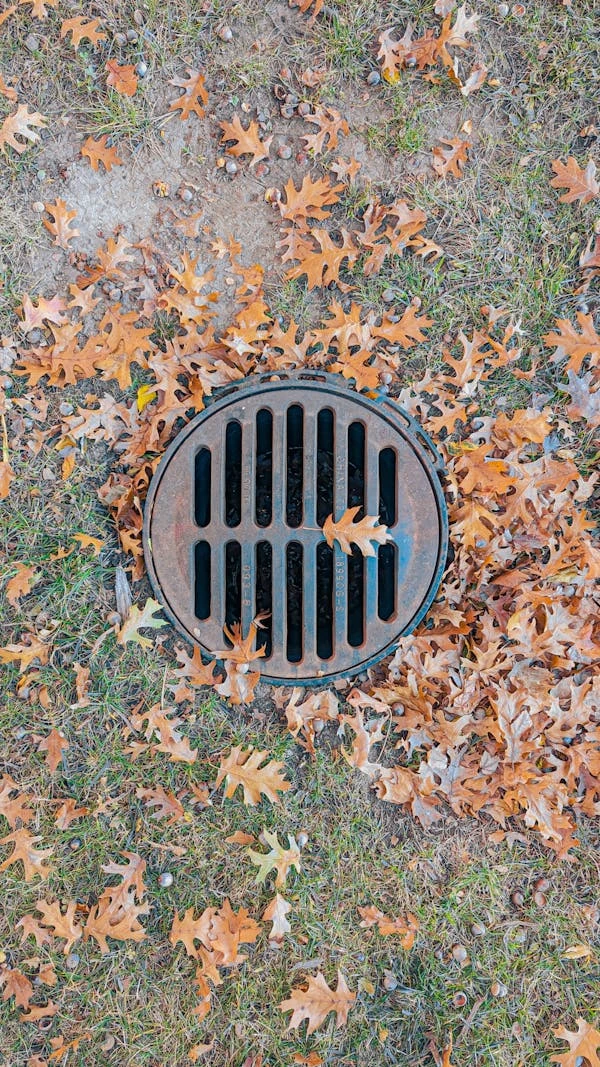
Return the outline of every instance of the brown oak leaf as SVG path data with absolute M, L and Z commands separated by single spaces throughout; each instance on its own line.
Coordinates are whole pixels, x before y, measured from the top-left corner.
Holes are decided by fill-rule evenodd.
M 119 94 L 131 97 L 135 94 L 138 84 L 138 80 L 134 65 L 119 65 L 117 61 L 111 59 L 106 62 L 107 78 L 107 85 L 115 89 Z
M 266 750 L 247 749 L 243 751 L 242 746 L 235 746 L 227 757 L 222 758 L 216 781 L 217 789 L 225 779 L 225 798 L 232 798 L 238 786 L 242 786 L 244 804 L 252 806 L 259 804 L 263 794 L 274 804 L 280 800 L 278 794 L 291 789 L 290 783 L 283 778 L 280 771 L 284 763 L 272 760 L 264 763 L 269 754 Z
M 292 1015 L 289 1023 L 288 1030 L 299 1027 L 306 1018 L 308 1022 L 307 1035 L 311 1034 L 324 1023 L 330 1012 L 336 1012 L 336 1028 L 346 1024 L 349 1011 L 356 999 L 356 993 L 351 992 L 341 971 L 337 972 L 337 989 L 330 988 L 320 970 L 316 976 L 309 977 L 305 986 L 292 989 L 290 997 L 279 1004 L 283 1012 L 291 1011 Z
M 46 763 L 51 774 L 55 773 L 62 759 L 62 753 L 69 748 L 69 743 L 57 729 L 53 728 L 49 735 L 40 739 L 38 745 L 38 751 L 46 753 Z
M 12 115 L 7 116 L 0 127 L 0 150 L 6 153 L 7 146 L 13 148 L 18 154 L 22 154 L 29 146 L 27 142 L 37 142 L 40 138 L 35 129 L 45 128 L 47 121 L 46 117 L 37 112 L 30 112 L 27 105 L 21 103 Z M 18 136 L 24 140 L 17 140 Z
M 77 49 L 82 40 L 87 39 L 95 47 L 98 43 L 107 39 L 107 34 L 98 29 L 100 23 L 100 19 L 93 19 L 89 20 L 82 16 L 78 16 L 66 19 L 61 23 L 60 37 L 64 38 L 70 33 L 72 36 L 72 44 Z
M 566 188 L 566 192 L 559 197 L 560 201 L 568 203 L 578 202 L 582 204 L 588 203 L 600 195 L 600 185 L 596 177 L 596 164 L 590 159 L 585 169 L 581 168 L 574 157 L 569 156 L 566 165 L 559 159 L 552 161 L 552 168 L 556 176 L 549 183 L 555 188 Z
M 36 875 L 45 879 L 52 869 L 44 864 L 44 860 L 53 853 L 53 848 L 40 850 L 35 848 L 36 843 L 42 840 L 41 836 L 34 837 L 24 828 L 15 830 L 0 840 L 1 845 L 12 843 L 14 847 L 13 851 L 0 865 L 0 872 L 20 861 L 23 865 L 25 881 L 29 883 Z
M 380 523 L 377 516 L 364 516 L 361 520 L 355 521 L 356 516 L 361 509 L 359 505 L 347 509 L 336 523 L 332 514 L 328 516 L 323 525 L 323 533 L 328 545 L 332 548 L 336 539 L 343 552 L 348 555 L 352 554 L 352 544 L 356 545 L 364 556 L 375 556 L 376 552 L 373 542 L 378 545 L 384 544 L 393 539 L 386 526 Z
M 108 173 L 115 166 L 122 165 L 122 160 L 119 156 L 116 149 L 113 145 L 108 145 L 108 135 L 105 134 L 98 138 L 88 137 L 81 148 L 81 155 L 87 157 L 93 170 L 98 171 L 101 162 Z
M 242 126 L 239 116 L 235 113 L 231 122 L 223 121 L 219 124 L 222 131 L 221 144 L 232 141 L 233 145 L 226 147 L 226 153 L 237 157 L 247 154 L 252 155 L 251 166 L 263 159 L 267 159 L 269 155 L 269 148 L 272 140 L 272 136 L 267 137 L 263 142 L 260 137 L 258 126 L 255 120 L 251 120 L 247 130 Z
M 452 139 L 442 138 L 440 145 L 436 145 L 432 150 L 434 171 L 440 177 L 451 175 L 460 179 L 463 173 L 462 167 L 467 158 L 467 152 L 471 146 L 471 142 L 457 137 Z
M 597 1053 L 600 1048 L 600 1032 L 580 1017 L 576 1020 L 577 1026 L 577 1031 L 569 1031 L 564 1025 L 552 1030 L 556 1037 L 568 1043 L 570 1047 L 568 1052 L 557 1054 L 551 1057 L 551 1061 L 557 1063 L 562 1067 L 577 1067 L 583 1061 L 590 1067 L 600 1067 L 600 1058 Z
M 45 203 L 44 206 L 51 219 L 43 219 L 44 227 L 54 236 L 54 244 L 64 249 L 68 249 L 70 241 L 79 235 L 79 231 L 73 227 L 72 221 L 78 213 L 68 209 L 64 200 L 58 197 L 55 203 Z
M 186 120 L 193 114 L 203 118 L 205 111 L 205 106 L 208 100 L 208 94 L 205 87 L 205 79 L 203 74 L 191 68 L 187 68 L 188 79 L 175 78 L 169 83 L 185 91 L 177 99 L 171 102 L 170 111 L 180 110 L 180 119 Z

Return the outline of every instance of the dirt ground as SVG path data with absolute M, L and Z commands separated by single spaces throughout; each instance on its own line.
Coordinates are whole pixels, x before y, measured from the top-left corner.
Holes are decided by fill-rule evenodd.
M 264 297 L 276 322 L 314 328 L 333 298 L 381 316 L 391 299 L 420 307 L 433 319 L 426 341 L 396 356 L 392 395 L 409 396 L 412 385 L 439 374 L 444 344 L 459 331 L 481 327 L 481 306 L 506 307 L 528 354 L 520 376 L 505 368 L 485 382 L 477 400 L 481 425 L 497 413 L 553 405 L 559 429 L 568 422 L 566 387 L 541 349 L 556 320 L 599 311 L 597 279 L 582 272 L 581 261 L 600 229 L 597 198 L 585 204 L 564 204 L 551 184 L 553 159 L 599 160 L 598 7 L 591 1 L 530 0 L 522 5 L 476 2 L 480 22 L 467 57 L 460 53 L 460 77 L 481 61 L 488 77 L 480 91 L 464 95 L 442 67 L 425 75 L 411 65 L 390 82 L 380 77 L 377 37 L 391 27 L 399 39 L 410 22 L 418 35 L 442 23 L 431 1 L 332 0 L 314 17 L 285 2 L 210 0 L 59 2 L 39 18 L 28 0 L 0 24 L 0 74 L 47 124 L 20 155 L 9 148 L 0 157 L 0 376 L 7 398 L 5 443 L 15 475 L 0 527 L 1 643 L 4 648 L 33 632 L 52 645 L 52 656 L 20 678 L 16 663 L 3 664 L 0 769 L 35 799 L 34 831 L 55 850 L 48 881 L 24 881 L 17 866 L 0 871 L 0 963 L 29 974 L 39 1001 L 55 1001 L 56 1013 L 26 1022 L 6 990 L 0 1008 L 0 1065 L 141 1067 L 203 1063 L 219 1067 L 282 1067 L 287 1064 L 436 1067 L 544 1067 L 566 1047 L 552 1031 L 581 1017 L 600 1027 L 598 917 L 600 876 L 598 818 L 579 818 L 574 855 L 561 859 L 519 821 L 499 841 L 492 818 L 458 818 L 444 807 L 442 819 L 425 828 L 400 806 L 383 803 L 343 756 L 344 738 L 328 726 L 312 759 L 285 730 L 282 691 L 260 684 L 254 702 L 237 708 L 207 688 L 192 693 L 181 714 L 198 759 L 192 767 L 157 754 L 134 759 L 125 749 L 132 710 L 169 700 L 176 639 L 169 628 L 158 631 L 150 648 L 114 643 L 115 572 L 125 566 L 137 605 L 152 594 L 146 576 L 137 581 L 98 488 L 125 465 L 99 438 L 64 444 L 65 420 L 91 396 L 134 401 L 150 378 L 137 367 L 126 389 L 100 376 L 41 389 L 49 407 L 42 418 L 19 372 L 15 348 L 41 344 L 40 329 L 22 331 L 22 297 L 66 297 L 109 239 L 121 235 L 159 270 L 197 256 L 197 274 L 212 268 L 216 335 L 224 334 L 239 310 L 239 279 L 223 246 L 239 241 L 238 264 L 264 270 Z M 316 287 L 288 278 L 275 190 L 328 174 L 337 158 L 361 164 L 332 211 L 334 232 L 360 224 L 370 197 L 405 198 L 426 214 L 425 237 L 442 249 L 441 257 L 390 256 L 379 274 L 354 273 L 351 290 Z M 199 1018 L 194 962 L 168 941 L 173 914 L 230 901 L 259 919 L 268 901 L 243 848 L 226 840 L 236 832 L 257 837 L 265 830 L 306 836 L 301 869 L 285 891 L 294 913 L 293 935 L 277 948 L 263 936 L 213 993 L 211 1014 Z M 76 901 L 83 914 L 109 879 L 104 869 L 125 850 L 144 856 L 151 909 L 140 944 L 112 942 L 106 955 L 89 939 L 63 954 L 60 943 L 25 941 L 17 922 L 42 900 Z M 285 763 L 293 788 L 280 806 L 248 807 L 212 788 L 222 753 L 241 743 L 266 750 Z M 317 967 L 332 985 L 339 966 L 358 996 L 347 1026 L 335 1028 L 333 1015 L 314 1036 L 291 1030 L 278 1004 Z M 174 339 L 173 320 L 154 303 L 150 271 L 145 290 L 110 279 L 79 340 L 92 336 L 116 286 L 122 313 L 148 300 L 145 322 L 159 346 Z M 337 108 L 350 127 L 331 153 L 307 154 L 303 138 L 314 130 L 297 109 L 303 102 Z M 272 137 L 268 160 L 253 166 L 226 153 L 219 122 L 257 120 L 262 139 Z M 371 903 L 393 916 L 412 912 L 421 927 L 413 949 L 359 926 L 358 908 Z M 585 480 L 598 472 L 598 426 L 576 420 L 564 450 Z M 184 121 L 170 108 L 188 68 L 206 72 L 207 114 Z M 431 148 L 455 136 L 471 142 L 460 179 L 436 176 Z M 154 816 L 137 791 L 159 786 L 184 798 L 186 817 L 172 826 Z M 77 236 L 61 249 L 43 224 L 45 205 L 59 198 L 74 212 Z M 98 18 L 108 37 L 99 49 L 59 36 L 64 18 Z M 130 98 L 107 88 L 103 65 L 111 58 L 138 68 L 140 85 Z M 107 134 L 123 163 L 93 170 L 80 151 L 86 139 Z M 56 774 L 50 774 L 37 746 L 54 726 L 70 741 Z M 11 605 L 4 589 L 20 561 L 35 569 L 30 592 Z M 54 825 L 53 802 L 68 795 L 87 813 L 65 830 Z M 74 669 L 89 662 L 92 682 L 84 702 L 74 688 Z M 100 539 L 100 546 L 67 554 L 78 532 Z M 16 104 L 0 95 L 0 125 Z M 45 988 L 39 972 L 50 963 L 56 983 Z M 209 805 L 193 800 L 198 786 L 209 787 Z M 585 507 L 597 514 L 597 485 Z

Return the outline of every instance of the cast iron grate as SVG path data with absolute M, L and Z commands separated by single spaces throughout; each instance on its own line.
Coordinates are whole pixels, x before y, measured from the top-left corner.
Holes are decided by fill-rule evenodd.
M 423 617 L 436 594 L 446 557 L 448 540 L 446 507 L 440 483 L 441 462 L 428 436 L 395 402 L 352 392 L 333 375 L 300 373 L 252 378 L 252 382 L 227 390 L 185 428 L 168 450 L 152 481 L 145 511 L 144 543 L 147 565 L 155 592 L 175 626 L 206 653 L 225 647 L 223 625 L 241 621 L 243 634 L 257 613 L 268 614 L 258 639 L 266 649 L 261 672 L 266 681 L 315 683 L 358 672 L 390 652 L 400 635 L 410 632 Z M 337 521 L 347 507 L 360 506 L 360 514 L 378 515 L 394 537 L 373 558 L 343 554 L 336 543 L 332 550 L 323 539 L 322 524 L 331 512 Z

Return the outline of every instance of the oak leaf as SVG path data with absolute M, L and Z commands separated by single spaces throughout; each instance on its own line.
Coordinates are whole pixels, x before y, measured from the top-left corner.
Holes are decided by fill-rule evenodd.
M 269 874 L 274 869 L 277 873 L 275 884 L 276 888 L 282 888 L 285 884 L 288 873 L 293 868 L 300 872 L 300 849 L 293 835 L 288 834 L 288 849 L 284 848 L 279 842 L 277 833 L 264 830 L 261 836 L 266 846 L 270 846 L 270 851 L 266 853 L 259 853 L 251 848 L 247 850 L 250 859 L 259 869 L 255 880 L 260 884 L 264 883 Z
M 371 905 L 357 908 L 362 918 L 360 925 L 363 929 L 377 925 L 379 933 L 383 936 L 398 935 L 400 939 L 400 943 L 404 949 L 409 950 L 413 946 L 416 933 L 419 929 L 419 923 L 415 916 L 408 913 L 405 919 L 390 919 L 376 907 Z
M 5 774 L 0 780 L 0 815 L 4 816 L 13 830 L 16 826 L 19 819 L 22 824 L 30 823 L 35 813 L 25 805 L 33 799 L 32 795 L 18 793 L 19 788 L 10 776 Z M 11 796 L 14 792 L 17 796 Z
M 384 313 L 381 324 L 371 326 L 372 337 L 383 340 L 391 344 L 399 344 L 406 350 L 426 340 L 426 336 L 422 331 L 432 325 L 433 320 L 426 315 L 418 315 L 418 308 L 411 303 L 404 311 L 397 321 L 392 321 L 391 313 Z
M 107 78 L 107 85 L 113 88 L 120 94 L 130 97 L 134 95 L 137 89 L 138 81 L 134 65 L 119 65 L 116 60 L 109 60 L 106 62 Z
M 0 150 L 6 152 L 6 147 L 12 147 L 18 154 L 22 154 L 29 146 L 27 142 L 34 142 L 40 139 L 36 130 L 46 126 L 47 120 L 43 115 L 37 112 L 29 112 L 28 105 L 20 104 L 15 112 L 5 118 L 0 129 Z M 17 141 L 17 136 L 24 139 Z
M 67 798 L 61 802 L 55 816 L 55 824 L 59 829 L 64 830 L 68 828 L 73 822 L 87 814 L 89 810 L 87 807 L 77 807 L 77 802 L 72 798 Z
M 94 48 L 98 43 L 107 39 L 107 34 L 98 29 L 100 23 L 100 19 L 93 19 L 89 20 L 82 16 L 77 16 L 72 18 L 66 19 L 61 23 L 60 38 L 64 38 L 71 32 L 73 46 L 77 48 L 83 39 L 88 39 Z
M 129 891 L 126 902 L 115 906 L 110 897 L 100 901 L 91 911 L 86 921 L 85 928 L 86 937 L 93 937 L 97 942 L 103 955 L 110 951 L 107 940 L 109 936 L 116 940 L 131 940 L 138 942 L 144 939 L 146 935 L 146 931 L 139 921 L 140 916 L 147 914 L 149 910 L 149 905 L 145 903 L 136 903 L 132 891 Z
M 557 332 L 551 332 L 543 336 L 544 344 L 549 347 L 557 346 L 551 361 L 556 362 L 568 356 L 568 361 L 564 369 L 578 374 L 585 358 L 589 355 L 591 366 L 596 366 L 600 361 L 600 335 L 596 332 L 592 315 L 577 311 L 576 318 L 582 333 L 579 333 L 570 321 L 566 319 L 556 319 Z
M 348 555 L 352 554 L 352 544 L 356 545 L 364 556 L 376 556 L 376 551 L 373 544 L 381 545 L 394 539 L 384 524 L 379 525 L 378 517 L 368 515 L 355 522 L 356 515 L 361 510 L 360 506 L 346 509 L 339 521 L 335 522 L 332 514 L 327 517 L 323 525 L 323 533 L 329 547 L 333 547 L 336 539 L 343 552 Z
M 306 149 L 317 155 L 325 151 L 330 151 L 338 147 L 338 139 L 340 134 L 346 135 L 350 132 L 348 124 L 336 108 L 318 106 L 313 113 L 305 116 L 305 121 L 318 127 L 318 133 L 304 135 L 303 139 Z
M 117 631 L 117 644 L 124 645 L 130 642 L 138 643 L 141 647 L 150 648 L 154 645 L 152 640 L 143 636 L 139 633 L 139 629 L 157 629 L 167 625 L 164 620 L 155 618 L 156 613 L 161 610 L 161 604 L 149 597 L 141 610 L 137 605 L 132 605 L 128 617 Z
M 17 573 L 10 578 L 6 586 L 6 595 L 9 602 L 13 608 L 17 608 L 21 598 L 30 592 L 32 585 L 38 574 L 34 567 L 21 563 L 16 563 Z
M 262 160 L 268 158 L 272 136 L 267 137 L 263 143 L 260 137 L 256 120 L 252 120 L 246 130 L 242 125 L 239 116 L 235 113 L 231 122 L 223 121 L 219 124 L 222 131 L 221 143 L 223 144 L 229 141 L 234 141 L 233 145 L 226 147 L 227 153 L 237 157 L 247 154 L 252 155 L 251 166 Z
M 336 1028 L 346 1024 L 349 1011 L 356 999 L 356 994 L 350 991 L 342 972 L 338 970 L 337 974 L 338 980 L 335 991 L 328 986 L 320 970 L 315 977 L 308 977 L 306 986 L 292 989 L 291 996 L 280 1004 L 280 1010 L 292 1012 L 288 1030 L 299 1027 L 306 1018 L 308 1022 L 307 1035 L 311 1034 L 324 1023 L 330 1012 L 336 1012 Z
M 44 206 L 51 219 L 43 219 L 44 227 L 54 236 L 54 244 L 64 249 L 68 249 L 70 241 L 79 235 L 79 231 L 73 227 L 72 221 L 78 213 L 68 209 L 64 200 L 58 197 L 55 203 L 45 203 Z
M 44 928 L 50 930 L 53 936 L 65 940 L 63 951 L 66 956 L 72 947 L 83 935 L 83 927 L 76 922 L 77 904 L 73 901 L 68 902 L 65 913 L 62 912 L 59 902 L 49 902 L 41 899 L 36 905 L 36 910 L 42 916 L 38 923 Z
M 115 166 L 122 165 L 122 160 L 119 156 L 116 149 L 113 145 L 108 145 L 108 135 L 105 134 L 96 139 L 90 136 L 84 143 L 81 148 L 81 155 L 87 157 L 93 170 L 98 171 L 101 162 L 108 173 Z
M 279 945 L 283 942 L 285 935 L 291 931 L 291 927 L 286 916 L 291 910 L 291 906 L 278 892 L 265 909 L 261 917 L 263 921 L 272 923 L 272 927 L 268 937 L 269 941 L 275 945 Z
M 278 199 L 278 206 L 282 218 L 302 227 L 308 218 L 319 219 L 327 218 L 330 214 L 323 209 L 339 202 L 339 192 L 345 187 L 341 184 L 332 186 L 330 179 L 323 177 L 314 180 L 308 175 L 304 175 L 300 189 L 296 189 L 293 178 L 289 179 L 283 190 L 286 199 Z
M 169 83 L 184 90 L 181 96 L 170 103 L 170 111 L 181 110 L 180 119 L 187 120 L 193 113 L 202 118 L 205 113 L 205 106 L 208 100 L 208 94 L 205 87 L 205 79 L 203 74 L 191 68 L 187 68 L 188 79 L 176 78 Z
M 166 792 L 161 785 L 153 788 L 137 787 L 135 796 L 145 801 L 146 808 L 154 809 L 149 817 L 156 820 L 168 817 L 167 825 L 172 825 L 186 818 L 186 812 L 180 800 L 171 792 Z
M 224 796 L 229 799 L 234 795 L 238 786 L 242 786 L 244 804 L 252 806 L 260 803 L 261 795 L 265 795 L 272 803 L 277 803 L 280 798 L 277 794 L 291 789 L 290 783 L 284 779 L 280 773 L 283 763 L 274 760 L 264 763 L 269 754 L 266 750 L 258 750 L 251 748 L 244 751 L 241 746 L 235 746 L 227 757 L 222 758 L 216 781 L 217 789 L 225 779 L 226 786 Z
M 329 690 L 311 694 L 301 703 L 302 692 L 301 688 L 294 688 L 285 711 L 288 729 L 294 737 L 302 736 L 301 744 L 313 755 L 315 755 L 315 736 L 327 722 L 338 721 L 339 713 L 339 702 L 335 694 Z
M 354 243 L 352 236 L 347 230 L 340 229 L 342 245 L 335 244 L 327 230 L 319 229 L 314 229 L 310 231 L 315 243 L 311 248 L 309 247 L 298 265 L 289 269 L 286 275 L 287 279 L 295 279 L 306 275 L 308 288 L 310 289 L 321 286 L 326 286 L 334 282 L 338 282 L 343 262 L 347 259 L 348 267 L 355 263 L 359 255 L 359 250 Z
M 54 8 L 58 5 L 58 0 L 18 0 L 19 6 L 24 5 L 31 5 L 31 15 L 36 18 L 43 19 L 47 18 L 48 14 L 47 8 Z
M 23 318 L 19 328 L 25 333 L 43 327 L 45 323 L 53 323 L 57 325 L 63 325 L 67 320 L 62 313 L 66 307 L 64 300 L 57 295 L 49 300 L 41 296 L 37 298 L 37 305 L 34 304 L 30 296 L 26 294 L 22 300 L 22 307 L 18 309 Z
M 34 993 L 33 985 L 30 981 L 22 972 L 15 968 L 2 968 L 0 971 L 0 985 L 3 986 L 3 1002 L 13 997 L 15 998 L 14 1002 L 16 1007 L 28 1008 L 32 997 Z
M 38 751 L 42 752 L 46 752 L 46 763 L 51 774 L 55 773 L 62 759 L 62 753 L 69 748 L 69 743 L 57 729 L 53 728 L 48 736 L 41 738 L 38 745 Z
M 467 158 L 467 151 L 471 146 L 471 142 L 460 138 L 442 138 L 440 145 L 434 146 L 432 151 L 433 159 L 433 169 L 438 176 L 445 177 L 452 175 L 458 178 L 462 176 L 462 167 Z
M 568 1043 L 570 1047 L 569 1051 L 561 1054 L 557 1054 L 551 1057 L 551 1061 L 557 1063 L 562 1067 L 577 1067 L 583 1061 L 590 1067 L 600 1067 L 600 1058 L 597 1053 L 600 1046 L 600 1032 L 580 1017 L 576 1020 L 577 1026 L 577 1031 L 569 1031 L 564 1025 L 552 1030 L 553 1034 L 558 1038 Z
M 30 633 L 23 635 L 21 643 L 8 645 L 0 649 L 0 663 L 19 663 L 19 673 L 22 674 L 32 663 L 36 658 L 42 666 L 47 663 L 50 651 L 50 647 L 34 634 Z
M 147 741 L 157 738 L 159 743 L 153 745 L 153 751 L 163 752 L 169 755 L 172 761 L 177 762 L 194 763 L 197 757 L 197 752 L 191 748 L 187 739 L 183 737 L 177 728 L 184 720 L 180 718 L 170 718 L 175 710 L 171 708 L 162 709 L 159 705 L 155 705 L 147 711 L 132 715 L 131 722 L 134 729 L 143 730 L 143 724 L 146 723 L 145 736 Z
M 52 848 L 39 850 L 35 848 L 36 843 L 42 840 L 41 836 L 34 837 L 24 828 L 15 830 L 0 840 L 0 844 L 7 844 L 12 843 L 14 847 L 13 851 L 0 865 L 0 872 L 20 861 L 23 863 L 25 881 L 29 883 L 36 875 L 44 879 L 50 872 L 51 868 L 44 864 L 44 860 L 52 854 Z
M 567 163 L 563 164 L 560 159 L 554 160 L 551 165 L 556 176 L 549 183 L 555 188 L 566 188 L 566 192 L 558 198 L 561 202 L 572 203 L 576 201 L 582 204 L 588 203 L 600 195 L 600 185 L 596 177 L 596 164 L 590 159 L 584 171 L 573 157 L 568 157 Z

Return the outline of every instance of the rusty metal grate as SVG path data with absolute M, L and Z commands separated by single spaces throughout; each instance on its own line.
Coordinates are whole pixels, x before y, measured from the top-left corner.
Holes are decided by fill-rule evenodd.
M 393 402 L 384 397 L 375 400 L 349 390 L 333 375 L 298 373 L 252 378 L 252 382 L 226 391 L 184 429 L 168 450 L 152 482 L 146 506 L 144 536 L 146 561 L 155 592 L 175 626 L 205 652 L 224 647 L 223 624 L 241 621 L 244 634 L 256 613 L 269 613 L 259 639 L 266 645 L 261 675 L 274 683 L 326 681 L 362 670 L 388 653 L 401 635 L 411 631 L 428 610 L 439 584 L 447 552 L 447 514 L 439 477 L 441 462 L 426 433 Z M 377 557 L 349 556 L 327 546 L 320 527 L 331 512 L 336 519 L 350 506 L 359 506 L 389 527 L 394 541 L 380 547 Z

